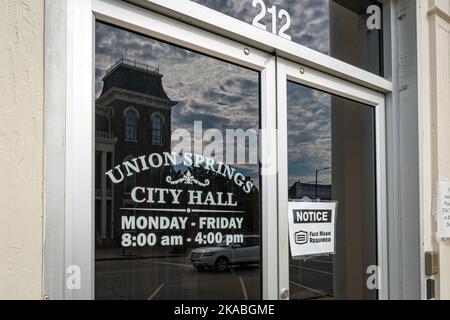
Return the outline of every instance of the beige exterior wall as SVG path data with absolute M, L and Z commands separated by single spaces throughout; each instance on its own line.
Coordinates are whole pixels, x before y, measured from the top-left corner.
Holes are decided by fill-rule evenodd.
M 421 147 L 421 209 L 423 220 L 423 251 L 437 251 L 439 255 L 439 273 L 437 277 L 437 298 L 444 299 L 450 299 L 450 241 L 438 240 L 436 236 L 436 186 L 438 180 L 450 180 L 450 0 L 419 0 L 419 60 L 421 64 L 419 70 L 419 88 L 420 106 L 419 110 Z
M 42 271 L 43 159 L 43 70 L 44 36 L 43 28 L 44 18 L 44 0 L 0 0 L 0 205 L 0 299 L 41 299 Z

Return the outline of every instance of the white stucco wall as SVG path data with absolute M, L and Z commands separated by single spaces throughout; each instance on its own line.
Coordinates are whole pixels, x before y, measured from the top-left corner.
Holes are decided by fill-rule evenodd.
M 438 240 L 436 236 L 436 185 L 438 180 L 450 180 L 450 46 L 450 0 L 419 0 L 419 58 L 420 64 L 419 73 L 419 88 L 420 106 L 419 110 L 421 147 L 421 212 L 423 219 L 423 251 L 436 251 L 439 255 L 439 274 L 432 278 L 436 279 L 437 298 L 444 299 L 450 299 L 450 241 Z
M 43 64 L 44 42 L 43 24 L 44 20 L 44 0 L 0 0 L 0 205 L 0 299 L 39 299 L 41 295 L 42 271 L 42 230 L 43 202 L 42 197 L 43 175 Z

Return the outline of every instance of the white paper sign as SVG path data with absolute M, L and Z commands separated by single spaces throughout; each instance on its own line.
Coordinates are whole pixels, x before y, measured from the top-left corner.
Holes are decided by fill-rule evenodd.
M 289 233 L 291 253 L 293 258 L 299 258 L 307 256 L 326 255 L 335 253 L 335 232 L 336 212 L 337 202 L 289 202 Z
M 438 233 L 438 238 L 450 238 L 450 182 L 446 181 L 439 181 L 438 187 L 437 206 L 437 211 Z

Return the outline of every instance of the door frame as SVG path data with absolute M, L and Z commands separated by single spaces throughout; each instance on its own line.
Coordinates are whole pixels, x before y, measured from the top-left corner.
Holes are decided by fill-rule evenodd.
M 278 190 L 279 240 L 279 275 L 280 299 L 284 291 L 289 290 L 289 269 L 288 208 L 288 141 L 287 118 L 287 85 L 288 81 L 309 87 L 371 106 L 375 109 L 375 135 L 376 197 L 377 231 L 377 257 L 379 269 L 378 280 L 379 293 L 378 297 L 383 300 L 388 298 L 388 249 L 387 239 L 386 168 L 386 158 L 385 147 L 386 143 L 385 120 L 385 95 L 357 85 L 290 61 L 278 57 L 277 62 L 277 85 L 278 115 L 277 119 L 278 125 L 278 163 L 279 167 L 278 180 Z

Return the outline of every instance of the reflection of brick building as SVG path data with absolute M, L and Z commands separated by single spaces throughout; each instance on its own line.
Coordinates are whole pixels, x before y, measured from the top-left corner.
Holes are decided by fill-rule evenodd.
M 315 183 L 302 183 L 300 180 L 292 185 L 289 189 L 289 199 L 302 199 L 303 197 L 307 197 L 311 199 L 316 199 L 316 188 L 317 186 L 317 198 L 324 200 L 332 200 L 332 185 L 324 185 L 320 184 L 316 185 Z
M 114 166 L 129 159 L 152 153 L 170 152 L 171 142 L 171 109 L 177 104 L 167 96 L 162 84 L 162 76 L 158 69 L 121 59 L 108 69 L 103 80 L 103 90 L 96 102 L 96 151 L 95 156 L 96 168 L 102 168 L 96 171 L 95 176 L 96 202 L 95 200 L 96 223 L 96 234 L 97 244 L 102 246 L 116 238 L 119 233 L 118 209 L 131 205 L 130 192 L 134 185 L 161 185 L 163 172 L 152 171 L 149 175 L 136 175 L 117 185 L 112 185 L 104 174 Z

